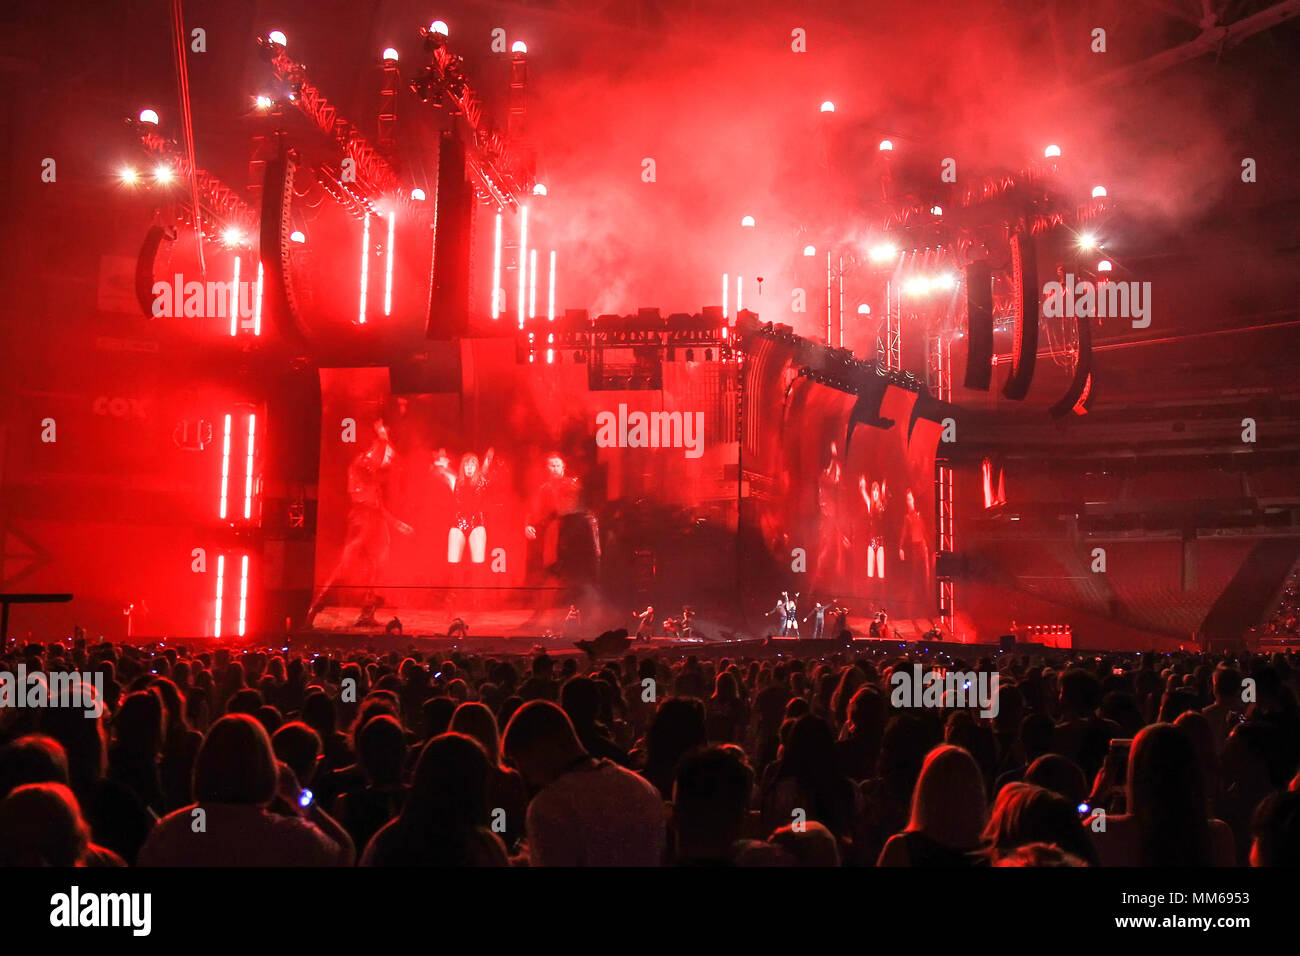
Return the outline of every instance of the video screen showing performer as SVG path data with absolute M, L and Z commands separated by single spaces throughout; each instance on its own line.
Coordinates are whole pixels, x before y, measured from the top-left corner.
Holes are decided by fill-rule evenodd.
M 542 580 L 570 586 L 597 579 L 601 554 L 599 526 L 595 515 L 584 505 L 582 485 L 578 478 L 568 473 L 565 459 L 557 452 L 553 452 L 546 457 L 546 478 L 536 489 L 530 505 L 525 533 L 530 542 L 537 542 L 532 549 L 536 555 L 535 565 Z
M 348 507 L 344 544 L 333 570 L 326 576 L 308 611 L 308 626 L 322 609 L 328 592 L 337 585 L 364 589 L 360 600 L 362 609 L 357 625 L 376 624 L 375 610 L 380 601 L 378 588 L 389 561 L 392 529 L 407 536 L 415 532 L 412 527 L 394 516 L 387 508 L 386 479 L 397 457 L 383 418 L 373 421 L 373 439 L 367 448 L 349 463 L 346 474 Z

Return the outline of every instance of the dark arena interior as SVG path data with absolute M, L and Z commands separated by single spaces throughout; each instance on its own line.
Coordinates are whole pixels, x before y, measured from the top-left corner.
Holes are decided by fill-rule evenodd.
M 1073 867 L 1098 886 L 1096 924 L 1255 929 L 1278 917 L 1259 869 L 1300 864 L 1300 30 L 1300 0 L 938 0 L 923 4 L 684 0 L 461 2 L 398 0 L 17 0 L 0 10 L 0 187 L 4 192 L 0 357 L 0 864 L 53 867 L 50 931 L 112 922 L 91 888 L 176 892 L 149 868 L 235 866 L 271 893 L 275 868 L 431 866 L 900 868 Z M 1015 886 L 1024 901 L 1083 885 L 1066 875 Z M 930 882 L 910 883 L 896 905 L 923 913 Z M 1172 871 L 1160 886 L 1133 878 L 1132 866 Z M 377 874 L 348 886 L 411 892 Z M 78 890 L 58 869 L 96 867 Z M 315 868 L 302 893 L 328 892 Z

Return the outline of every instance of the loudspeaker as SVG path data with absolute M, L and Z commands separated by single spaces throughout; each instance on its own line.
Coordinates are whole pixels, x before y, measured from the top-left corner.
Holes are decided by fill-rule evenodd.
M 171 241 L 175 239 L 175 233 L 170 233 L 161 226 L 155 224 L 148 231 L 138 255 L 135 274 L 135 290 L 138 301 L 145 315 L 150 318 L 154 318 L 153 305 L 154 264 L 161 241 L 165 238 Z
M 1003 388 L 1004 397 L 1015 400 L 1022 400 L 1026 397 L 1034 374 L 1038 342 L 1039 298 L 1036 253 L 1032 235 L 1024 226 L 1012 233 L 1010 240 L 1014 302 L 1014 333 L 1012 347 L 1011 370 Z
M 1014 651 L 1016 642 L 1013 634 L 1004 634 L 999 637 L 999 647 L 1001 651 Z
M 440 141 L 437 194 L 437 211 L 434 239 L 434 267 L 426 334 L 429 339 L 448 340 L 465 336 L 468 330 L 470 279 L 471 227 L 474 198 L 473 189 L 467 177 L 464 145 L 455 133 L 444 132 Z
M 262 313 L 263 325 L 277 328 L 286 339 L 301 344 L 307 338 L 297 310 L 293 278 L 293 244 L 289 238 L 292 231 L 291 214 L 294 175 L 297 166 L 296 157 L 282 145 L 277 155 L 266 163 L 263 182 L 259 248 L 263 273 Z
M 964 384 L 966 388 L 987 391 L 991 383 L 994 339 L 993 320 L 992 275 L 987 260 L 977 260 L 968 264 L 966 270 L 967 306 L 967 360 Z
M 1052 418 L 1061 418 L 1072 413 L 1076 415 L 1086 415 L 1093 393 L 1093 385 L 1090 317 L 1076 316 L 1077 334 L 1079 348 L 1075 372 L 1067 392 L 1049 410 Z

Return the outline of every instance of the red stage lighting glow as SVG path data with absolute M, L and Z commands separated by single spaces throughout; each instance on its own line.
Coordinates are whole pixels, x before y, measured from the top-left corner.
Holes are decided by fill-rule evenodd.
M 246 628 L 246 620 L 248 585 L 249 555 L 242 555 L 239 611 L 237 632 L 240 637 L 245 636 Z
M 124 167 L 119 172 L 119 179 L 123 184 L 130 185 L 135 185 L 139 180 L 139 175 L 135 170 L 129 167 Z
M 244 517 L 246 521 L 251 519 L 253 489 L 253 470 L 255 454 L 255 415 L 250 413 L 248 420 L 244 508 Z
M 554 321 L 555 315 L 555 283 L 556 261 L 556 252 L 551 250 L 549 256 L 548 308 L 548 321 Z
M 161 164 L 154 168 L 154 177 L 155 181 L 161 184 L 168 184 L 173 180 L 174 176 L 173 169 L 163 164 Z
M 236 337 L 238 330 L 239 317 L 241 262 L 240 254 L 236 253 L 234 260 L 233 282 L 231 287 L 232 291 L 228 305 L 228 309 L 230 313 L 230 337 Z
M 222 631 L 225 555 L 218 555 L 216 582 L 216 592 L 214 608 L 214 626 L 213 637 L 221 638 Z
M 525 318 L 525 300 L 527 273 L 527 240 L 528 206 L 521 206 L 521 213 L 519 247 L 517 259 L 519 274 L 517 311 L 519 327 L 523 329 Z
M 501 310 L 500 294 L 502 290 L 501 285 L 501 264 L 503 216 L 499 211 L 496 215 L 493 269 L 493 284 L 491 296 L 491 316 L 494 320 L 499 318 Z
M 229 475 L 232 429 L 232 416 L 228 413 L 225 417 L 222 462 L 221 485 L 219 504 L 219 515 L 221 519 L 226 519 L 228 511 L 228 497 Z
M 263 286 L 263 265 L 259 260 L 255 293 L 254 308 L 254 336 L 260 336 Z
M 534 247 L 529 254 L 529 290 L 528 315 L 530 319 L 535 318 L 536 312 L 536 282 L 537 260 L 537 251 Z
M 388 214 L 388 241 L 386 251 L 386 269 L 384 311 L 384 316 L 390 316 L 392 307 L 393 273 L 395 254 L 395 229 L 396 209 L 395 204 Z
M 368 212 L 364 215 L 360 280 L 360 294 L 359 301 L 358 324 L 366 324 L 369 261 L 370 249 L 370 213 Z

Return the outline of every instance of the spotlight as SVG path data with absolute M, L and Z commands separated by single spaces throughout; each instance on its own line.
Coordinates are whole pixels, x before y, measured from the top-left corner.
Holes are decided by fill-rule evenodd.
M 887 262 L 892 260 L 897 257 L 898 252 L 897 248 L 891 243 L 881 243 L 872 247 L 869 251 L 869 257 L 874 262 Z
M 1044 158 L 1055 158 L 1061 156 L 1061 151 L 1059 146 L 1053 144 L 1047 146 L 1044 151 Z
M 744 227 L 751 228 L 755 226 L 755 218 L 746 214 L 741 221 L 741 226 Z
M 396 62 L 400 59 L 398 52 L 395 48 L 390 47 L 383 49 L 382 58 L 385 62 Z
M 891 140 L 885 139 L 880 142 L 879 147 L 879 151 L 892 151 L 894 147 Z
M 255 98 L 255 107 L 260 110 L 269 110 L 273 105 L 273 101 L 271 97 L 266 95 L 257 95 Z
M 1093 188 L 1091 194 L 1092 198 L 1102 198 L 1107 196 L 1107 191 L 1104 186 L 1098 185 Z
M 865 303 L 858 305 L 857 312 L 860 315 L 870 315 L 871 310 L 868 304 Z
M 154 168 L 154 178 L 156 182 L 163 184 L 170 183 L 174 177 L 173 170 L 164 164 L 161 164 Z
M 514 41 L 511 46 L 511 52 L 518 54 L 527 54 L 527 44 L 523 41 Z
M 415 201 L 426 201 L 426 194 L 424 190 L 418 187 L 411 189 L 410 198 Z
M 1078 247 L 1082 250 L 1090 250 L 1098 247 L 1097 237 L 1091 233 L 1084 233 L 1079 235 L 1076 241 Z
M 223 233 L 223 240 L 227 246 L 235 246 L 241 244 L 243 240 L 242 234 L 238 228 L 232 226 L 225 229 Z
M 434 35 L 439 35 L 446 38 L 449 34 L 448 27 L 446 23 L 440 20 L 434 20 L 430 26 L 428 32 Z
M 811 257 L 815 255 L 816 251 L 815 246 L 811 245 L 806 245 L 803 249 L 802 254 L 806 257 Z
M 914 276 L 907 279 L 903 285 L 903 290 L 906 294 L 913 295 L 923 295 L 930 291 L 931 283 L 926 277 Z
M 139 114 L 138 119 L 140 123 L 158 125 L 159 121 L 158 113 L 152 109 L 145 108 Z
M 952 290 L 956 285 L 956 275 L 950 272 L 946 272 L 931 279 L 930 284 L 931 288 L 937 288 L 945 290 Z
M 943 216 L 943 211 L 942 206 L 936 205 L 931 207 L 930 212 L 932 215 L 939 216 Z
M 123 184 L 130 185 L 136 184 L 139 180 L 139 175 L 132 167 L 123 167 L 119 172 L 119 179 Z
M 270 43 L 278 45 L 283 47 L 287 45 L 287 38 L 283 32 L 276 30 L 269 33 L 267 37 Z
M 305 236 L 303 232 L 299 230 L 294 230 L 289 237 L 291 241 L 300 244 L 305 243 Z
M 835 112 L 835 106 L 833 102 L 828 100 L 823 102 L 820 107 L 820 112 L 825 113 L 831 113 Z
M 544 196 L 548 195 L 548 190 L 545 184 L 541 183 L 536 183 L 533 188 L 533 195 L 538 196 Z
M 1108 260 L 1100 260 L 1097 266 L 1097 272 L 1108 272 L 1112 271 L 1112 263 Z

